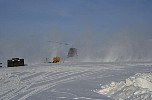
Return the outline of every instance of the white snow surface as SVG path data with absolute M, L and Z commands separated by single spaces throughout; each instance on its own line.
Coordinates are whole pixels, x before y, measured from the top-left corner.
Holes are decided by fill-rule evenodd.
M 121 100 L 145 100 L 143 99 L 152 100 L 151 94 L 152 88 L 152 78 L 151 74 L 152 70 L 152 63 L 114 63 L 92 62 L 65 62 L 63 63 L 55 63 L 57 64 L 50 63 L 32 64 L 27 66 L 3 68 L 0 68 L 0 100 L 114 100 L 112 99 Z M 105 84 L 112 82 L 110 81 L 114 81 L 108 85 Z M 127 81 L 122 81 L 125 80 Z

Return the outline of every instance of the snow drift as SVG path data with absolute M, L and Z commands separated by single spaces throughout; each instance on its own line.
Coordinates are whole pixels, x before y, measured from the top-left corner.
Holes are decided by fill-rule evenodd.
M 135 75 L 131 77 L 130 77 L 124 81 L 118 82 L 110 82 L 112 83 L 104 86 L 101 86 L 101 90 L 98 91 L 99 94 L 102 94 L 112 98 L 116 100 L 152 100 L 152 73 L 145 73 L 143 74 L 139 73 Z

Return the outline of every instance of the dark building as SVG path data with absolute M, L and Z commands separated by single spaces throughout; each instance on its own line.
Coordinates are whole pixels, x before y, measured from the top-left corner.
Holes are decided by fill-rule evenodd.
M 70 48 L 67 56 L 69 57 L 73 57 L 78 56 L 77 53 L 77 49 L 75 48 Z

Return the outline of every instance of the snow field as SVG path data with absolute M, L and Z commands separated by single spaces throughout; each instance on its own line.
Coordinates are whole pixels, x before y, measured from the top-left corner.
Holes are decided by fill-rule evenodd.
M 71 68 L 64 66 L 60 66 L 60 64 L 57 68 L 57 66 L 43 66 L 43 68 L 39 66 L 35 67 L 31 67 L 24 68 L 26 67 L 16 68 L 5 68 L 0 70 L 0 100 L 8 100 L 16 98 L 16 99 L 20 100 L 24 100 L 33 95 L 36 94 L 40 93 L 57 85 L 70 82 L 81 79 L 86 78 L 90 75 L 94 73 L 93 71 L 87 69 L 81 68 Z
M 111 100 L 111 98 L 115 99 L 119 98 L 120 100 L 123 96 L 125 100 L 126 99 L 134 100 L 135 99 L 140 100 L 136 98 L 138 97 L 143 98 L 150 98 L 151 94 L 151 89 L 151 85 L 145 80 L 151 80 L 151 75 L 149 74 L 143 82 L 142 78 L 143 79 L 142 75 L 146 76 L 142 74 L 136 74 L 137 73 L 144 73 L 147 75 L 146 73 L 152 71 L 151 65 L 149 64 L 145 64 L 141 63 L 137 64 L 131 63 L 111 63 L 89 62 L 66 62 L 64 63 L 59 63 L 55 64 L 51 63 L 49 64 L 45 63 L 39 64 L 35 64 L 27 66 L 18 67 L 10 68 L 0 68 L 0 100 Z M 130 79 L 125 81 L 127 82 L 112 82 L 110 85 L 104 86 L 103 85 L 107 84 L 107 82 L 116 81 L 120 81 L 125 79 L 130 76 L 134 75 L 135 73 L 136 75 L 136 76 L 140 76 L 140 78 L 134 78 L 138 80 L 134 80 L 133 78 L 128 78 Z M 101 92 L 100 90 L 97 94 L 96 89 L 98 90 L 100 87 L 100 83 L 103 86 Z M 137 96 L 132 97 L 132 93 L 133 93 Z M 124 89 L 126 85 L 128 88 Z M 131 85 L 133 84 L 137 85 L 135 86 Z M 141 90 L 139 86 L 143 88 Z M 131 90 L 133 87 L 134 91 Z M 144 83 L 146 85 L 141 85 Z M 138 81 L 138 84 L 135 83 Z M 152 81 L 147 81 L 150 82 Z M 147 95 L 142 95 L 145 94 Z

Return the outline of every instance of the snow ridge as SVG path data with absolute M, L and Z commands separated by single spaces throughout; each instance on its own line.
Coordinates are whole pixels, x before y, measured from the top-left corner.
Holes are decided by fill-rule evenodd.
M 115 100 L 152 100 L 152 73 L 146 73 L 140 74 L 142 73 L 137 73 L 137 74 L 131 77 L 130 77 L 124 81 L 118 82 L 110 82 L 112 83 L 104 86 L 101 86 L 101 90 L 98 91 L 99 94 L 102 94 L 112 98 Z

